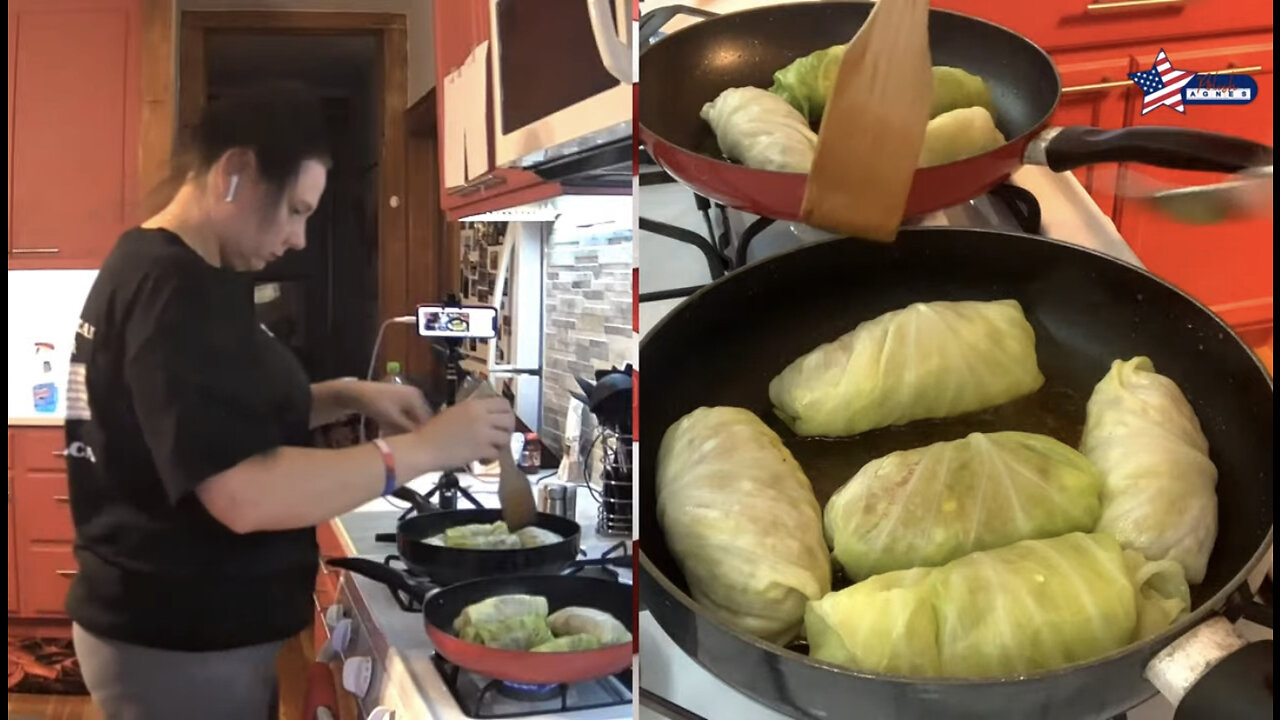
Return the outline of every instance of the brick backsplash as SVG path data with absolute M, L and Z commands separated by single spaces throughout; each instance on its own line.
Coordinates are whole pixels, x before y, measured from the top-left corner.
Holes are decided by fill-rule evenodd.
M 580 392 L 574 377 L 594 381 L 594 371 L 635 361 L 636 345 L 632 330 L 632 237 L 630 231 L 617 231 L 606 235 L 578 237 L 569 242 L 557 241 L 554 233 L 546 251 L 546 265 L 543 368 L 543 441 L 558 452 L 562 449 L 564 428 L 571 392 Z

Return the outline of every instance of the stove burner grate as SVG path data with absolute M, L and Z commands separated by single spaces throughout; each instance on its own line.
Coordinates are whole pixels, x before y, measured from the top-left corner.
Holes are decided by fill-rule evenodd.
M 500 694 L 510 699 L 524 701 L 545 701 L 564 694 L 565 690 L 563 685 L 553 684 L 548 685 L 526 684 L 495 680 L 487 686 L 481 694 L 481 698 L 491 689 L 495 689 Z
M 632 703 L 632 678 L 630 669 L 612 677 L 601 678 L 571 685 L 563 684 L 541 685 L 516 683 L 487 678 L 465 670 L 450 662 L 438 653 L 433 653 L 431 660 L 465 716 L 472 718 L 497 719 L 536 716 L 551 713 L 565 713 L 628 705 Z

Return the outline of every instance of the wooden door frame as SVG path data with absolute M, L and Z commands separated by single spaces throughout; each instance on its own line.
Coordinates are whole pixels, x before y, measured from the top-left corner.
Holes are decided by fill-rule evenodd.
M 378 164 L 378 324 L 387 318 L 412 312 L 415 300 L 410 296 L 408 225 L 404 199 L 406 188 L 406 143 L 405 110 L 408 104 L 406 15 L 387 13 L 301 11 L 182 11 L 179 23 L 178 70 L 178 129 L 180 133 L 195 124 L 206 98 L 205 39 L 209 33 L 224 31 L 264 31 L 282 34 L 315 35 L 371 35 L 377 39 L 381 62 L 379 68 L 382 104 L 379 109 L 381 136 Z M 404 357 L 411 337 L 405 325 L 391 327 L 384 338 L 383 357 Z

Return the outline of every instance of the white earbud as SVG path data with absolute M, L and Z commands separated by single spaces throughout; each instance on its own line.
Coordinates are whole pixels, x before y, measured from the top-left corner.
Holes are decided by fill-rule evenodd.
M 238 186 L 241 177 L 237 174 L 231 176 L 227 193 L 225 197 L 225 202 L 231 203 L 234 199 Z

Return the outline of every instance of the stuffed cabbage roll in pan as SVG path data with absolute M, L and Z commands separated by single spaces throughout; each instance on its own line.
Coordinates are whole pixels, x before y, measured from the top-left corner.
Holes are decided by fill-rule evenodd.
M 632 642 L 632 635 L 625 625 L 609 613 L 594 608 L 571 606 L 559 610 L 549 615 L 547 619 L 548 626 L 556 637 L 579 635 L 588 635 L 596 639 L 601 647 Z
M 1149 560 L 1169 559 L 1181 563 L 1191 584 L 1202 582 L 1217 533 L 1216 467 L 1209 457 L 1208 441 L 1192 408 L 1174 381 L 1157 373 L 1151 361 L 1144 356 L 1124 361 L 1116 360 L 1107 375 L 1097 385 L 1088 401 L 1081 450 L 1103 473 L 1102 515 L 1097 530 L 1114 535 L 1122 546 L 1141 552 Z
M 792 362 L 769 384 L 769 396 L 778 415 L 800 436 L 845 436 L 921 419 L 948 417 L 992 407 L 1034 392 L 1045 382 L 1037 366 L 1034 333 L 1017 300 L 916 303 L 865 322 L 835 340 L 818 347 Z
M 1161 632 L 1190 609 L 1189 589 L 1179 564 L 1169 561 L 1148 562 L 1135 552 L 1125 551 L 1109 535 L 1074 533 L 1056 538 L 1024 541 L 1003 548 L 974 553 L 937 568 L 918 568 L 879 575 L 809 604 L 804 621 L 812 658 L 868 672 L 918 677 L 985 678 L 1011 677 L 1060 667 L 1096 658 Z
M 726 157 L 752 168 L 770 171 L 808 173 L 816 153 L 817 137 L 803 116 L 780 97 L 760 88 L 743 87 L 726 89 L 715 100 L 704 105 L 700 115 L 711 126 L 721 150 Z
M 962 439 L 891 453 L 867 463 L 829 499 L 824 511 L 824 532 L 834 556 L 853 580 L 890 571 L 941 565 L 974 551 L 998 548 L 1024 539 L 1047 538 L 1078 531 L 1091 532 L 1099 518 L 1102 478 L 1090 462 L 1076 450 L 1052 438 L 1025 432 L 973 433 Z
M 778 643 L 786 643 L 800 632 L 806 603 L 831 591 L 830 559 L 822 534 L 821 511 L 809 481 L 779 437 L 751 412 L 736 407 L 697 408 L 667 429 L 659 449 L 656 479 L 657 519 L 673 556 L 687 580 L 693 598 L 726 623 L 746 633 Z

